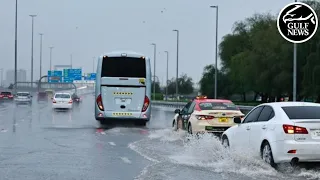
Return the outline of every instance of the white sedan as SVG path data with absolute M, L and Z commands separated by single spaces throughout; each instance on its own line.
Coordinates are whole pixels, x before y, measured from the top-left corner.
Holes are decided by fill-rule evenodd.
M 230 128 L 222 134 L 222 143 L 223 145 L 232 149 L 242 149 L 248 147 L 250 151 L 253 151 L 253 156 L 258 156 L 275 168 L 279 163 L 291 163 L 292 166 L 299 162 L 320 162 L 320 104 L 303 102 L 276 102 L 274 103 L 268 103 L 257 106 L 248 113 L 242 122 L 240 118 L 235 118 L 234 121 L 237 125 Z
M 73 99 L 72 101 L 71 94 L 69 93 L 56 93 L 52 99 L 52 108 L 55 109 L 72 109 L 73 103 Z
M 17 105 L 18 104 L 31 104 L 32 102 L 32 95 L 28 92 L 17 92 L 17 93 L 14 99 Z

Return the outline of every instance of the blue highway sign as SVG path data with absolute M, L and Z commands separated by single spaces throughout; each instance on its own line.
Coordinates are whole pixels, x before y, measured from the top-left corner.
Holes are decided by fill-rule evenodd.
M 96 80 L 96 73 L 88 73 L 84 75 L 84 80 Z
M 62 82 L 62 71 L 48 71 L 48 75 L 47 73 L 48 78 L 48 82 L 51 83 L 58 83 Z
M 75 80 L 82 80 L 82 69 L 64 69 L 63 74 L 63 82 L 67 83 L 71 83 Z

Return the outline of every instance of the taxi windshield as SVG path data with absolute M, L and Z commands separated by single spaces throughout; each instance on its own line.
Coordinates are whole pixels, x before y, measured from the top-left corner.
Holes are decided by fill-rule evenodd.
M 204 103 L 200 103 L 199 106 L 201 110 L 238 110 L 238 109 L 235 104 L 234 104 L 230 102 L 202 102 Z

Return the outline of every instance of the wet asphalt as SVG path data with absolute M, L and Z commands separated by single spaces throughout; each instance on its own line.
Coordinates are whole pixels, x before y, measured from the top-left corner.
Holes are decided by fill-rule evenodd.
M 116 125 L 116 127 L 102 127 L 94 119 L 93 109 L 94 97 L 90 94 L 83 96 L 83 100 L 79 105 L 75 105 L 72 111 L 68 111 L 56 112 L 52 110 L 50 102 L 44 102 L 38 103 L 35 98 L 32 105 L 16 105 L 11 102 L 0 102 L 0 180 L 57 180 L 55 179 L 65 180 L 73 179 L 78 180 L 131 180 L 136 179 L 155 180 L 218 179 L 264 179 L 260 176 L 251 177 L 250 175 L 231 173 L 220 171 L 213 171 L 209 168 L 186 165 L 180 165 L 169 160 L 166 156 L 169 156 L 171 152 L 175 151 L 183 146 L 178 142 L 174 142 L 170 144 L 148 138 L 152 132 L 170 128 L 173 112 L 157 108 L 153 108 L 152 115 L 152 122 L 145 128 L 126 125 Z M 276 174 L 274 177 L 271 170 L 270 177 L 264 176 L 268 179 L 279 179 Z M 165 134 L 159 134 L 160 138 L 166 136 Z M 289 179 L 294 179 L 294 177 L 289 177 Z
M 31 106 L 27 105 L 20 105 L 16 107 L 14 103 L 6 102 L 0 104 L 0 169 L 1 179 L 28 179 L 32 180 L 41 179 L 103 179 L 118 180 L 133 179 L 150 162 L 141 156 L 127 147 L 130 142 L 137 141 L 145 136 L 144 131 L 138 128 L 131 128 L 125 131 L 126 135 L 121 135 L 121 131 L 113 131 L 107 127 L 99 127 L 94 118 L 93 113 L 93 97 L 84 97 L 83 101 L 71 111 L 63 112 L 56 112 L 52 111 L 50 103 L 33 103 Z

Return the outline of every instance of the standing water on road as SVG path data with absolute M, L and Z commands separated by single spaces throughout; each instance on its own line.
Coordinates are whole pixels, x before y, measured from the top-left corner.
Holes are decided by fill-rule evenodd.
M 277 171 L 267 164 L 258 158 L 253 158 L 249 152 L 234 151 L 223 148 L 220 141 L 216 138 L 208 134 L 204 134 L 202 137 L 198 138 L 191 137 L 186 140 L 186 133 L 181 131 L 175 132 L 170 129 L 162 129 L 160 130 L 154 130 L 150 132 L 148 137 L 142 140 L 129 144 L 129 148 L 130 148 L 146 158 L 153 162 L 153 164 L 145 168 L 137 178 L 137 180 L 150 179 L 210 179 L 260 179 L 258 180 L 265 179 L 317 179 L 320 177 L 319 172 L 303 170 L 297 170 L 292 173 L 282 173 Z

